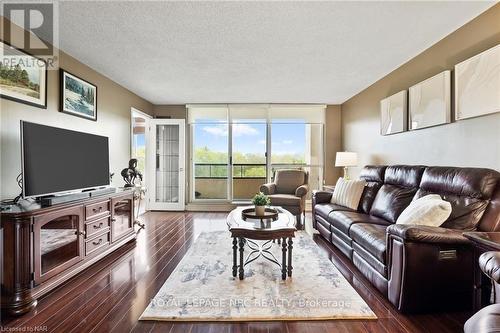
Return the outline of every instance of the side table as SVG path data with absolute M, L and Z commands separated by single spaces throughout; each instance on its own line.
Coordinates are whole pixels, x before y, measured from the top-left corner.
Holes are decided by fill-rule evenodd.
M 490 251 L 500 251 L 500 232 L 464 232 L 463 236 L 470 240 L 474 246 L 474 260 L 475 258 L 474 272 L 473 308 L 475 312 L 479 311 L 483 306 L 489 304 L 489 300 L 491 291 L 491 285 L 485 275 L 482 273 L 478 263 L 479 258 L 482 253 Z
M 335 185 L 323 185 L 322 188 L 323 191 L 332 192 L 334 192 Z

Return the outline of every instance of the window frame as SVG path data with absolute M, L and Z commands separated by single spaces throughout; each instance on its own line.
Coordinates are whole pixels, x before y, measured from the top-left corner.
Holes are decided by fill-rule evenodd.
M 189 203 L 198 204 L 212 203 L 217 204 L 232 204 L 249 203 L 250 199 L 246 200 L 234 199 L 233 194 L 233 171 L 232 156 L 233 118 L 231 112 L 231 108 L 237 107 L 258 108 L 267 107 L 266 126 L 266 183 L 271 182 L 273 176 L 272 168 L 276 166 L 294 168 L 299 167 L 306 168 L 319 168 L 319 177 L 318 181 L 320 187 L 324 182 L 325 144 L 325 123 L 326 105 L 310 104 L 285 104 L 287 105 L 276 104 L 193 104 L 186 105 L 188 117 L 187 125 L 189 128 L 189 180 L 188 184 L 189 190 Z M 228 125 L 227 148 L 227 194 L 227 198 L 216 199 L 204 198 L 200 199 L 195 197 L 196 185 L 194 153 L 195 148 L 194 143 L 194 132 L 196 121 L 190 120 L 190 110 L 196 108 L 218 108 L 227 108 L 226 120 L 220 124 Z M 305 122 L 306 125 L 321 125 L 320 152 L 320 164 L 284 164 L 271 162 L 272 152 L 272 123 L 286 124 L 287 122 L 281 123 L 272 118 L 272 108 L 296 109 L 299 110 L 304 109 L 308 110 L 315 109 L 322 112 L 318 122 Z

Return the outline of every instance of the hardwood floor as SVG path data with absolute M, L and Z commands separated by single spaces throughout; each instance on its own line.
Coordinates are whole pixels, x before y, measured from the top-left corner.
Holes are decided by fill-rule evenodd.
M 194 240 L 203 231 L 225 230 L 226 213 L 199 213 L 179 212 L 171 213 L 149 212 L 142 217 L 147 229 L 139 231 L 137 242 L 130 243 L 70 280 L 61 287 L 39 300 L 36 310 L 18 318 L 2 318 L 2 330 L 18 331 L 73 332 L 245 332 L 427 332 L 461 332 L 464 322 L 472 314 L 468 312 L 402 316 L 370 284 L 340 252 L 317 235 L 313 236 L 315 241 L 377 315 L 378 320 L 342 320 L 330 321 L 282 322 L 203 323 L 138 321 L 140 315 L 174 269 Z M 306 229 L 311 232 L 310 213 L 307 218 Z

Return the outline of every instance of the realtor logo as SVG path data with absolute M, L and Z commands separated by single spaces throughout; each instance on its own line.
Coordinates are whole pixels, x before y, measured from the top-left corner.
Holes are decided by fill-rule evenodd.
M 57 60 L 56 49 L 58 45 L 55 12 L 56 2 L 18 2 L 2 1 L 2 10 L 0 14 L 5 18 L 3 21 L 4 40 L 29 54 L 43 58 L 46 60 L 50 59 L 49 64 L 53 64 Z

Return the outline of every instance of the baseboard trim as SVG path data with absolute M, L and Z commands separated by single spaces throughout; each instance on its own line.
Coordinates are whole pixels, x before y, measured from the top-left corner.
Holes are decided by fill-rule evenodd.
M 232 210 L 236 207 L 236 205 L 229 203 L 188 203 L 185 208 L 186 211 L 201 212 L 228 212 Z
M 238 205 L 231 203 L 217 203 L 211 202 L 213 203 L 187 203 L 185 207 L 185 211 L 200 212 L 212 212 L 210 211 L 219 212 L 229 212 L 237 207 Z M 312 207 L 311 202 L 306 200 L 306 212 L 310 212 Z

